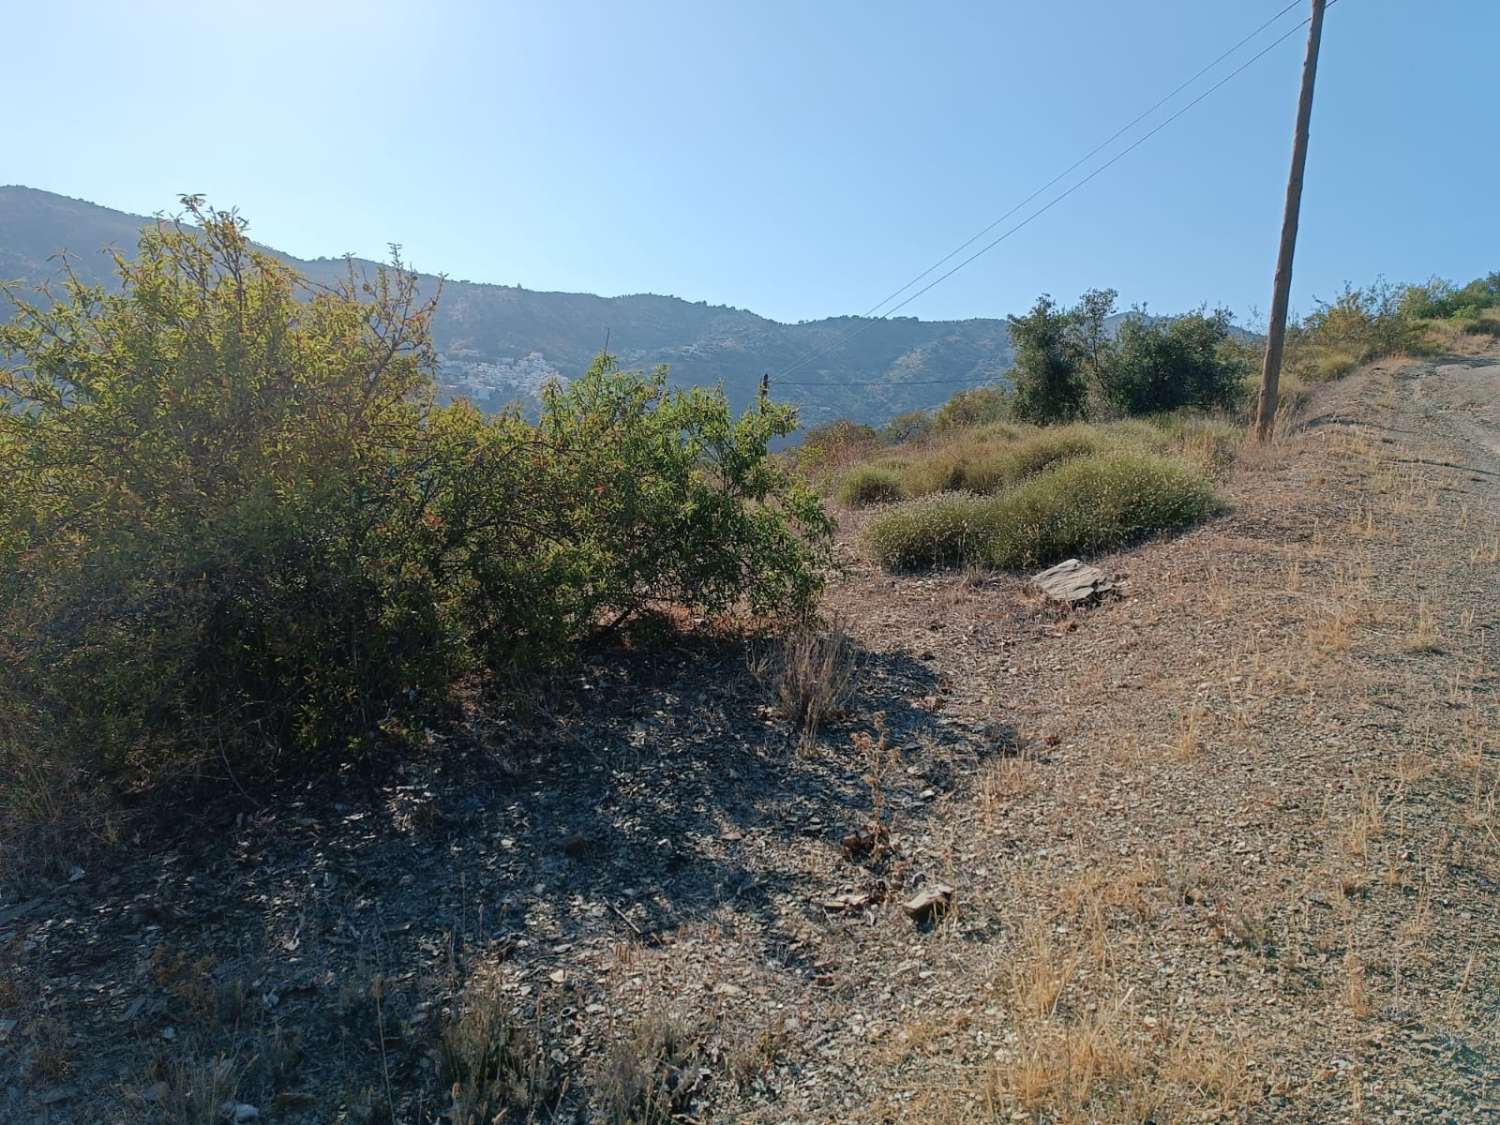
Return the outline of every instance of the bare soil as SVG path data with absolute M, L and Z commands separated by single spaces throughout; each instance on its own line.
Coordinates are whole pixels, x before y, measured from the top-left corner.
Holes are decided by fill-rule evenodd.
M 1500 1121 L 1500 351 L 1385 363 L 1320 389 L 1297 428 L 1267 450 L 1246 450 L 1223 485 L 1229 514 L 1187 535 L 1092 561 L 1126 583 L 1124 595 L 1076 612 L 1048 607 L 1015 575 L 886 576 L 859 559 L 855 515 L 841 533 L 849 568 L 827 599 L 859 644 L 858 690 L 846 714 L 808 745 L 770 711 L 743 640 L 707 637 L 601 654 L 531 719 L 477 718 L 389 776 L 351 776 L 197 812 L 0 905 L 0 1119 L 20 1122 L 215 1121 L 228 1109 L 270 1122 L 428 1122 L 462 1117 L 454 1108 L 453 1019 L 483 1001 L 524 1028 L 527 1091 L 511 1095 L 518 1120 L 965 1121 Z M 950 908 L 913 920 L 902 903 L 940 883 L 953 889 Z M 636 1092 L 657 1089 L 655 1119 Z

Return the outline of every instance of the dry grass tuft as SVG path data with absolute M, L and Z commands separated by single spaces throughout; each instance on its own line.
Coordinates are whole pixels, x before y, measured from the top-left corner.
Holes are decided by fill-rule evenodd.
M 139 1096 L 143 1105 L 149 1106 L 153 1114 L 152 1119 L 167 1125 L 222 1125 L 227 1118 L 223 1106 L 237 1102 L 236 1094 L 249 1066 L 237 1057 L 219 1054 L 206 1058 L 189 1056 L 181 1059 L 154 1061 L 147 1072 L 146 1083 Z
M 1441 652 L 1440 639 L 1441 634 L 1436 617 L 1426 599 L 1422 598 L 1419 602 L 1417 615 L 1412 628 L 1405 639 L 1404 646 L 1407 652 L 1416 654 Z
M 1001 758 L 988 764 L 980 777 L 977 791 L 979 815 L 987 822 L 994 820 L 1013 804 L 1037 789 L 1040 783 L 1038 764 L 1030 748 L 1023 748 L 1020 754 Z
M 452 1098 L 449 1119 L 459 1125 L 485 1125 L 520 1111 L 529 1121 L 555 1103 L 565 1090 L 564 1081 L 543 1043 L 541 1031 L 544 1021 L 540 1010 L 524 1019 L 489 981 L 472 982 L 456 1017 L 442 1032 L 438 1063 Z
M 1204 750 L 1206 737 L 1210 732 L 1213 720 L 1212 714 L 1203 707 L 1195 707 L 1179 717 L 1175 734 L 1172 744 L 1172 750 L 1176 758 L 1182 761 L 1190 761 L 1198 757 Z
M 621 1125 L 668 1125 L 689 1109 L 695 1095 L 701 1092 L 711 1075 L 701 1064 L 703 1028 L 680 1014 L 652 1010 L 634 1022 L 606 1049 L 593 1077 L 595 1095 L 607 1121 Z
M 794 725 L 804 745 L 811 744 L 825 723 L 842 715 L 854 691 L 857 668 L 855 644 L 842 624 L 836 621 L 824 629 L 807 626 L 797 628 L 769 650 L 764 650 L 752 658 L 751 670 L 756 679 L 770 690 L 774 712 Z

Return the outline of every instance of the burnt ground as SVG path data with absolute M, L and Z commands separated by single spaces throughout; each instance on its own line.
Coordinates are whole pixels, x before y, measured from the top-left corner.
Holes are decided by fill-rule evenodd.
M 878 574 L 857 554 L 858 515 L 848 515 L 840 543 L 850 567 L 827 598 L 858 644 L 857 694 L 811 746 L 771 713 L 747 643 L 717 637 L 601 655 L 530 719 L 473 719 L 384 777 L 353 776 L 251 799 L 232 791 L 169 828 L 90 859 L 65 880 L 0 901 L 0 1120 L 50 1122 L 219 1121 L 223 1104 L 268 1122 L 424 1122 L 456 1118 L 453 1019 L 483 1003 L 516 1025 L 508 1101 L 517 1120 L 623 1120 L 642 1115 L 641 1085 L 681 1119 L 773 1121 L 1167 1120 L 1500 1121 L 1500 774 L 1495 669 L 1500 628 L 1500 357 L 1489 355 L 1381 364 L 1321 390 L 1295 430 L 1267 451 L 1246 451 L 1223 486 L 1229 514 L 1187 535 L 1094 561 L 1126 582 L 1125 595 L 1074 613 L 1043 606 L 1016 576 Z M 900 904 L 939 882 L 955 889 L 950 911 L 916 924 Z M 878 816 L 890 839 L 864 851 L 840 843 Z

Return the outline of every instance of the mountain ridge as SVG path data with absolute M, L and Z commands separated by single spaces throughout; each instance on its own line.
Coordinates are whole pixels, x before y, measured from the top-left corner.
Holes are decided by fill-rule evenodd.
M 418 272 L 424 294 L 443 287 L 433 323 L 440 393 L 447 398 L 463 396 L 492 411 L 514 402 L 531 409 L 545 380 L 578 376 L 606 344 L 626 367 L 668 366 L 673 386 L 721 385 L 737 410 L 754 403 L 763 373 L 770 373 L 772 396 L 797 405 L 806 426 L 842 417 L 877 425 L 904 411 L 936 407 L 962 388 L 1003 381 L 1014 355 L 1004 318 L 923 321 L 914 317 L 877 318 L 846 315 L 787 324 L 744 309 L 649 292 L 611 296 L 565 291 L 546 291 Z M 0 186 L 0 277 L 34 289 L 60 274 L 55 255 L 64 250 L 82 281 L 109 286 L 115 282 L 113 262 L 102 250 L 132 251 L 141 229 L 164 216 L 144 216 L 22 185 Z M 262 249 L 315 281 L 330 282 L 349 268 L 372 270 L 378 263 L 361 257 L 302 259 L 258 242 Z
M 998 317 L 935 322 L 906 317 L 883 319 L 846 316 L 789 324 L 735 307 L 646 292 L 616 296 L 541 290 L 420 273 L 424 291 L 443 285 L 432 332 L 440 356 L 439 387 L 448 396 L 465 395 L 490 410 L 515 400 L 530 406 L 544 378 L 577 376 L 606 343 L 627 367 L 669 365 L 674 386 L 722 384 L 737 409 L 753 403 L 763 373 L 771 372 L 773 395 L 799 405 L 807 425 L 842 416 L 877 423 L 906 410 L 935 406 L 961 387 L 999 379 L 1010 366 L 1012 355 L 1006 323 Z M 58 275 L 57 252 L 66 251 L 83 281 L 108 285 L 114 281 L 112 261 L 98 250 L 132 251 L 140 229 L 156 219 L 30 187 L 0 186 L 0 277 L 34 288 Z M 314 280 L 326 281 L 347 268 L 345 258 L 299 258 L 267 245 L 262 248 Z M 774 374 L 797 364 L 796 382 L 816 385 L 778 385 Z M 357 268 L 375 266 L 369 259 L 350 258 Z

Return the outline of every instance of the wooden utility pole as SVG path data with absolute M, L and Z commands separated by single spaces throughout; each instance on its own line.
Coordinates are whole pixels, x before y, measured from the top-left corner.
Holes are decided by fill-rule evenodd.
M 1312 11 L 1298 107 L 1292 163 L 1287 189 L 1283 225 L 1277 265 L 1265 356 L 1256 417 L 1256 436 L 1263 442 L 1273 433 L 1277 405 L 1280 371 L 1283 358 L 1291 281 L 1298 226 L 1316 73 L 1326 4 L 1326 0 L 1312 0 Z

